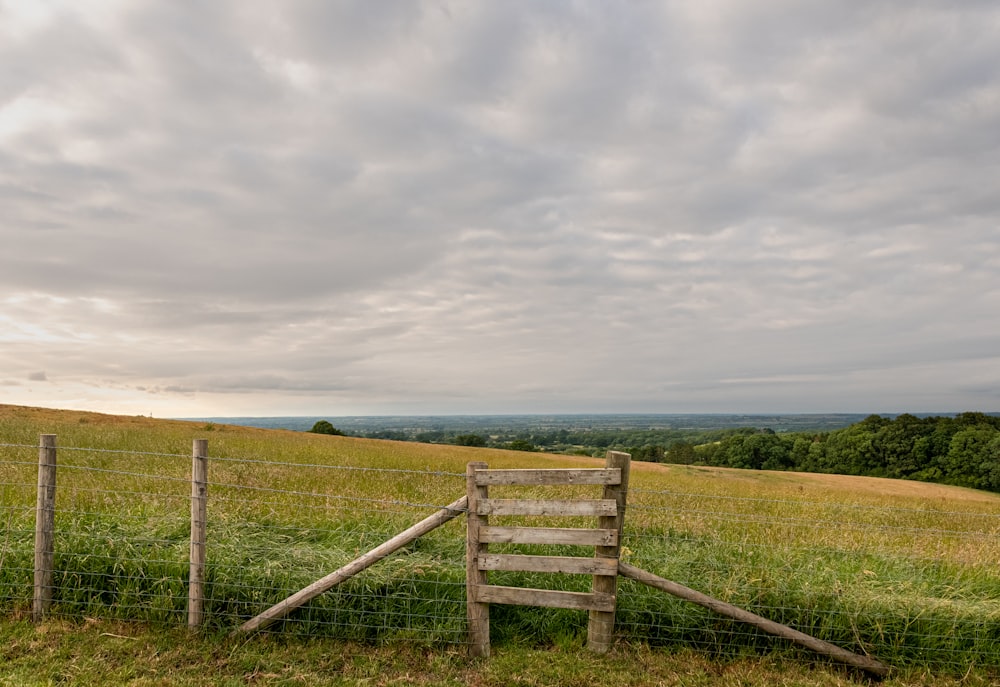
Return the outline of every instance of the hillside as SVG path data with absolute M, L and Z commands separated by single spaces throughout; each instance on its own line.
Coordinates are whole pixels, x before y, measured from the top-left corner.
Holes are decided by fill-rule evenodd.
M 224 632 L 465 493 L 465 463 L 484 460 L 492 467 L 599 466 L 600 459 L 319 435 L 297 432 L 0 405 L 0 468 L 5 526 L 0 577 L 0 609 L 11 618 L 23 615 L 31 597 L 31 551 L 38 434 L 57 434 L 59 448 L 56 614 L 183 625 L 186 593 L 190 453 L 195 437 L 209 440 L 209 624 Z M 887 479 L 638 463 L 633 468 L 624 545 L 629 563 L 859 652 L 870 653 L 897 666 L 915 666 L 961 674 L 973 666 L 1000 666 L 1000 496 L 970 489 Z M 274 630 L 279 633 L 372 641 L 416 641 L 448 645 L 464 642 L 464 542 L 461 521 L 454 521 L 333 592 L 319 598 Z M 656 646 L 694 649 L 717 657 L 787 649 L 765 635 L 624 580 L 619 586 L 618 631 L 621 639 Z M 586 619 L 576 612 L 502 607 L 495 613 L 494 642 L 544 645 L 585 632 Z M 500 573 L 504 585 L 537 584 L 529 573 Z M 588 581 L 566 578 L 558 588 L 578 589 Z M 809 654 L 792 652 L 791 657 L 811 662 Z

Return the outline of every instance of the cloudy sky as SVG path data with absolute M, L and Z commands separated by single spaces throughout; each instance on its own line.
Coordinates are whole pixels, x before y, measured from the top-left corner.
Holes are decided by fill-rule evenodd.
M 597 412 L 805 412 L 1000 411 L 1000 5 L 994 0 L 859 1 L 759 0 L 427 2 L 0 0 L 0 402 L 161 416 Z

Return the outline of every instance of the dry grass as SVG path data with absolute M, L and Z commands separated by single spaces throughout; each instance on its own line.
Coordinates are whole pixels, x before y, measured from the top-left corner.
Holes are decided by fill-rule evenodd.
M 218 603 L 213 607 L 217 622 L 224 626 L 277 600 L 464 493 L 465 465 L 480 460 L 494 467 L 595 467 L 604 461 L 590 458 L 316 435 L 306 433 L 0 405 L 0 443 L 24 445 L 0 448 L 0 485 L 6 528 L 0 551 L 9 563 L 28 539 L 39 433 L 57 433 L 60 450 L 59 525 L 75 553 L 64 560 L 79 568 L 84 591 L 75 597 L 64 591 L 66 607 L 106 614 L 102 593 L 117 603 L 114 617 L 177 620 L 183 573 L 192 439 L 208 437 L 210 458 L 210 557 Z M 625 537 L 631 563 L 755 611 L 900 663 L 939 666 L 961 673 L 973 663 L 1000 664 L 1000 495 L 940 485 L 869 478 L 635 463 Z M 347 637 L 354 622 L 376 639 L 393 638 L 386 617 L 418 623 L 402 635 L 460 637 L 463 620 L 448 615 L 454 607 L 461 613 L 462 535 L 459 523 L 434 532 L 420 545 L 361 579 L 349 592 L 310 608 L 304 629 L 337 634 L 322 618 L 344 613 Z M 759 637 L 630 585 L 621 593 L 620 618 L 625 633 L 655 644 L 693 646 L 712 651 L 725 644 L 757 650 L 772 646 Z M 497 631 L 533 635 L 538 643 L 577 635 L 581 622 L 574 616 L 515 610 L 504 614 Z M 89 574 L 83 564 L 110 552 L 107 566 Z M 108 580 L 119 586 L 113 596 L 86 586 Z M 403 610 L 389 612 L 386 590 L 395 589 Z M 0 589 L 0 603 L 23 600 L 25 593 Z M 147 600 L 154 582 L 164 589 L 161 601 Z M 165 562 L 158 567 L 142 564 L 153 553 Z M 6 582 L 10 590 L 30 578 L 14 576 Z M 407 600 L 414 596 L 431 599 L 421 608 Z

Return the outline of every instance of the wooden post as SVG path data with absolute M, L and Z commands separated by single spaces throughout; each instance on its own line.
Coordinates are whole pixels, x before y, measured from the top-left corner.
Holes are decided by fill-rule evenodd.
M 202 624 L 204 617 L 204 591 L 206 548 L 207 514 L 207 463 L 208 443 L 207 439 L 195 439 L 193 443 L 191 489 L 191 523 L 188 622 L 189 628 L 197 628 Z
M 51 608 L 53 594 L 54 546 L 55 500 L 56 496 L 56 434 L 42 434 L 40 438 L 37 491 L 34 568 L 33 621 L 40 622 Z
M 416 539 L 460 515 L 467 505 L 467 498 L 463 496 L 456 501 L 346 565 L 289 597 L 248 621 L 238 628 L 238 632 L 248 632 L 261 629 L 282 618 L 305 603 L 362 571 Z
M 488 524 L 488 517 L 477 514 L 480 501 L 488 498 L 488 487 L 476 485 L 475 471 L 487 469 L 487 464 L 483 462 L 469 462 L 467 466 L 467 496 L 468 504 L 466 550 L 467 573 L 466 577 L 467 597 L 467 612 L 469 632 L 469 654 L 474 657 L 488 657 L 490 653 L 489 604 L 479 602 L 480 587 L 486 585 L 488 580 L 486 571 L 479 568 L 480 557 L 485 556 L 489 545 L 480 541 L 480 529 Z
M 617 468 L 621 470 L 621 480 L 619 484 L 610 484 L 604 486 L 603 499 L 616 501 L 617 511 L 615 515 L 600 517 L 598 528 L 618 531 L 618 540 L 613 546 L 595 546 L 595 558 L 618 560 L 624 520 L 630 469 L 631 454 L 609 450 L 606 457 L 606 467 L 610 469 Z M 610 611 L 594 610 L 589 611 L 588 636 L 588 648 L 598 653 L 605 653 L 609 651 L 613 642 L 615 613 L 614 609 Z M 602 594 L 615 598 L 617 589 L 617 567 L 614 575 L 594 575 L 592 588 L 595 595 Z

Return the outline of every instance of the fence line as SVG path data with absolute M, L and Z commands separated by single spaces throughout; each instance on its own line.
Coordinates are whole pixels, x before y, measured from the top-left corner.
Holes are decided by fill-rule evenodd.
M 641 483 L 631 489 L 622 543 L 624 560 L 774 619 L 807 629 L 832 642 L 869 650 L 897 664 L 915 663 L 961 671 L 973 663 L 997 666 L 1000 637 L 1000 507 L 973 503 L 968 511 L 903 508 L 898 502 L 842 504 L 804 498 L 779 499 L 651 488 Z M 465 474 L 441 470 L 415 470 L 241 458 L 231 455 L 210 457 L 202 616 L 208 627 L 232 629 L 320 577 L 339 568 L 463 493 Z M 188 611 L 191 572 L 190 455 L 59 446 L 59 469 L 73 476 L 58 480 L 51 613 L 183 623 Z M 464 534 L 453 522 L 344 584 L 314 599 L 267 631 L 372 640 L 392 639 L 462 644 L 466 642 Z M 33 608 L 33 522 L 37 463 L 25 459 L 38 445 L 0 443 L 0 578 L 0 613 L 22 615 Z M 619 635 L 655 645 L 686 645 L 722 653 L 776 645 L 754 630 L 648 594 L 633 582 L 620 583 L 617 625 Z M 493 641 L 504 641 L 504 628 L 535 628 L 541 636 L 586 630 L 586 620 L 570 611 L 501 609 L 510 622 L 498 623 Z M 531 574 L 498 573 L 499 580 L 535 582 Z M 918 640 L 902 634 L 916 629 Z
M 282 462 L 278 461 L 268 461 L 256 459 L 228 458 L 212 457 L 213 462 L 251 464 L 265 465 L 271 467 L 320 468 L 324 469 L 361 472 L 373 472 L 389 474 L 397 473 L 412 474 L 424 476 L 444 476 L 460 478 L 464 478 L 464 474 L 444 471 L 403 469 L 395 468 L 375 468 L 355 466 Z

